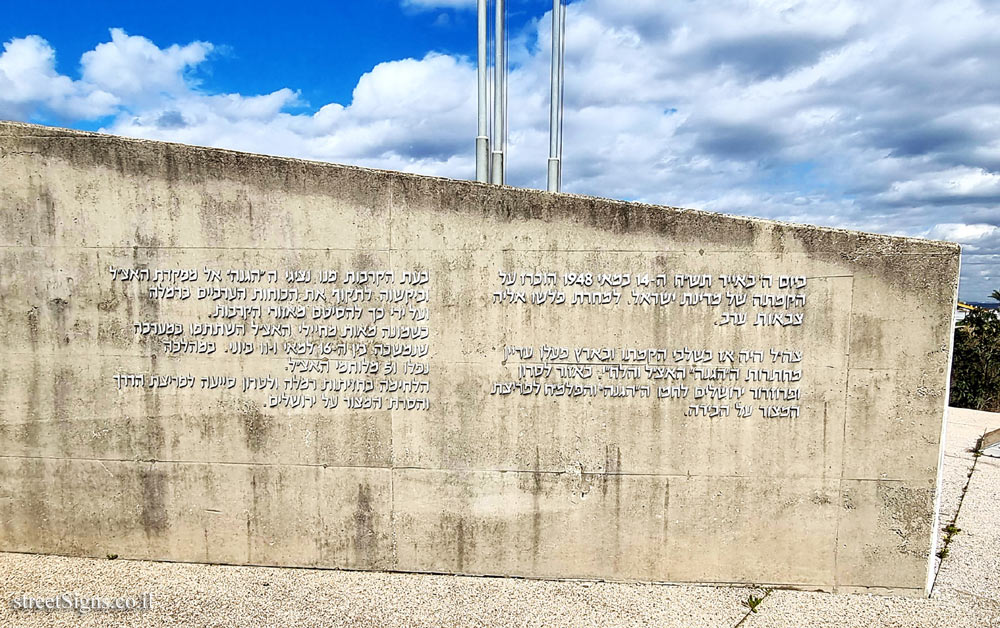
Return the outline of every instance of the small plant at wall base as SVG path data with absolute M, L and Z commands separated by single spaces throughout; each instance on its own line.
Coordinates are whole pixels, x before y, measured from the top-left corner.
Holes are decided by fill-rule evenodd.
M 744 616 L 740 620 L 733 628 L 740 628 L 747 620 L 753 614 L 758 612 L 760 606 L 767 597 L 772 593 L 773 589 L 769 588 L 763 588 L 763 595 L 754 595 L 753 593 L 749 594 L 747 600 L 741 602 L 742 605 L 748 609 Z
M 977 308 L 969 311 L 965 318 L 956 326 L 951 378 L 950 406 L 995 412 L 1000 411 L 1000 318 L 995 310 Z M 990 297 L 1000 302 L 1000 291 L 994 290 Z
M 943 540 L 942 548 L 936 553 L 937 557 L 943 561 L 950 554 L 949 546 L 955 535 L 962 531 L 953 523 L 951 523 L 942 528 L 945 533 Z
M 758 608 L 770 592 L 766 592 L 763 596 L 756 596 L 752 594 L 748 596 L 748 599 L 743 603 L 750 611 L 754 613 L 758 612 Z

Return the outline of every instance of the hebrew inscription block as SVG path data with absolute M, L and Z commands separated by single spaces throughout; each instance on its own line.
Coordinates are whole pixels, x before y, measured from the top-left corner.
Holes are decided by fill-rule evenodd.
M 959 251 L 955 245 L 174 145 L 0 122 L 0 550 L 214 562 L 565 578 L 762 583 L 843 591 L 870 590 L 922 593 L 930 559 Z

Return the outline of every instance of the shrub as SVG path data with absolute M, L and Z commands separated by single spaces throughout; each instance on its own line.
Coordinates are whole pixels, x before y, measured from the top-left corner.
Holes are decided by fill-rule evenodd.
M 1000 411 L 1000 319 L 996 311 L 978 308 L 970 311 L 956 327 L 955 332 L 951 379 L 950 406 L 996 412 Z M 1000 300 L 1000 291 L 993 291 L 992 298 Z

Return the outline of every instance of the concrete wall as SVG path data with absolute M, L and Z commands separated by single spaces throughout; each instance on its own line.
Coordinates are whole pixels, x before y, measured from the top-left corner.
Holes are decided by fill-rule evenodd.
M 193 561 L 547 577 L 765 583 L 832 590 L 921 593 L 928 569 L 959 253 L 957 245 L 770 222 L 694 211 L 547 193 L 4 123 L 0 138 L 0 550 Z

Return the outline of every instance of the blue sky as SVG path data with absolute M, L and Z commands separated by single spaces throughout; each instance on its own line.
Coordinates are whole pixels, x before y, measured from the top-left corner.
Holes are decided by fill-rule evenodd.
M 715 2 L 644 0 L 573 0 L 567 15 L 564 191 L 801 222 L 958 241 L 964 245 L 961 297 L 981 301 L 1000 284 L 1000 84 L 994 77 L 1000 52 L 1000 5 L 994 0 L 908 0 L 902 4 L 831 0 L 719 0 Z M 0 2 L 0 117 L 136 136 L 463 178 L 472 177 L 475 127 L 475 0 L 371 0 L 288 5 L 270 3 Z M 548 1 L 509 0 L 511 42 L 509 183 L 544 188 L 548 100 Z

